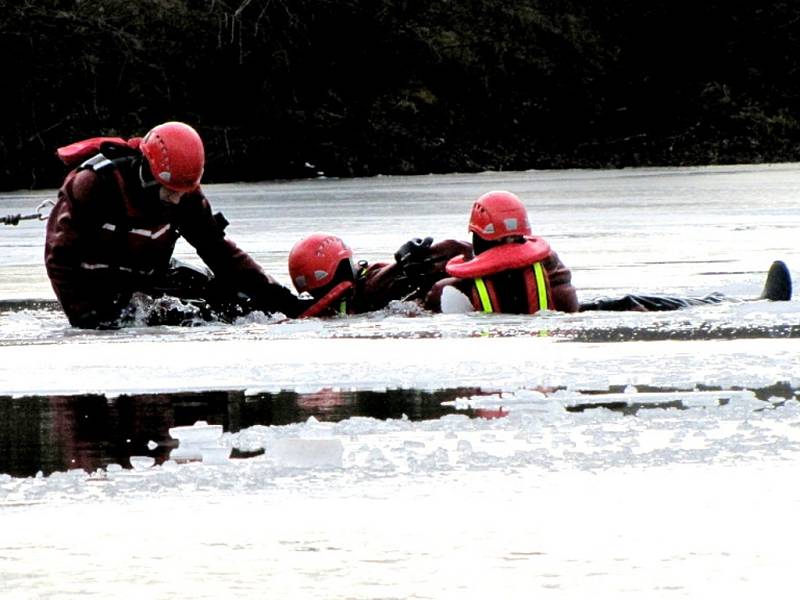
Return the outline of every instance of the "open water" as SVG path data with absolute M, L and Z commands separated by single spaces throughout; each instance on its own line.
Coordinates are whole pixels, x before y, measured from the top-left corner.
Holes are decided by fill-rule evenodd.
M 2 598 L 133 597 L 461 598 L 507 597 L 794 597 L 793 552 L 799 532 L 800 489 L 795 482 L 800 462 L 800 303 L 738 302 L 672 312 L 510 315 L 430 315 L 404 302 L 358 317 L 295 321 L 255 314 L 237 323 L 82 332 L 71 328 L 59 311 L 42 266 L 43 223 L 30 221 L 0 229 L 0 588 Z M 464 238 L 471 201 L 490 189 L 510 189 L 527 203 L 535 233 L 546 237 L 569 267 L 582 299 L 636 292 L 700 295 L 715 291 L 743 300 L 758 297 L 770 262 L 784 259 L 797 281 L 800 164 L 670 169 L 564 171 L 307 181 L 207 186 L 211 204 L 231 221 L 227 234 L 287 285 L 286 257 L 293 242 L 315 230 L 331 231 L 346 239 L 360 260 L 385 261 L 409 237 Z M 0 215 L 30 211 L 54 192 L 0 194 Z M 221 426 L 195 447 L 188 442 L 212 429 L 201 422 Z M 181 244 L 178 257 L 194 261 L 191 247 Z

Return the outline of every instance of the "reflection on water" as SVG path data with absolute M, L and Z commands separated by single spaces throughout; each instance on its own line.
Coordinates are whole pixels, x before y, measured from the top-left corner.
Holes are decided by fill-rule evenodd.
M 663 388 L 650 386 L 637 386 L 635 395 L 629 393 L 627 398 L 608 401 L 608 397 L 617 394 L 625 394 L 626 390 L 623 386 L 610 386 L 609 392 L 584 392 L 585 399 L 580 402 L 564 407 L 569 412 L 582 412 L 597 408 L 604 408 L 621 412 L 626 415 L 637 415 L 641 410 L 664 409 L 687 409 L 692 406 L 680 398 L 680 390 L 668 390 Z M 785 401 L 795 398 L 798 391 L 786 382 L 778 382 L 771 385 L 750 390 L 757 399 L 765 402 L 765 408 L 782 405 Z M 714 395 L 719 406 L 726 406 L 730 401 L 732 396 L 745 388 L 730 388 L 724 391 L 717 387 L 696 385 L 693 392 L 720 392 Z M 678 397 L 661 400 L 651 399 L 645 402 L 636 399 L 649 395 L 657 396 L 674 394 Z M 595 402 L 591 395 L 596 395 L 599 399 Z
M 381 419 L 396 419 L 405 415 L 411 420 L 432 419 L 454 412 L 453 408 L 443 406 L 442 402 L 466 395 L 476 394 L 480 391 L 468 387 L 438 392 L 421 392 L 410 390 L 396 390 L 389 393 L 369 392 L 344 392 L 328 390 L 305 394 L 286 392 L 271 394 L 245 395 L 243 391 L 129 395 L 108 398 L 104 395 L 61 396 L 14 398 L 0 395 L 0 473 L 24 477 L 78 468 L 91 472 L 115 462 L 128 468 L 130 456 L 152 456 L 161 464 L 178 444 L 168 434 L 169 427 L 194 424 L 197 420 L 222 425 L 225 432 L 235 432 L 253 425 L 282 425 L 304 421 L 312 416 L 320 420 L 338 421 L 353 416 L 363 416 Z
M 170 428 L 202 421 L 221 426 L 225 432 L 234 433 L 255 425 L 284 425 L 303 422 L 312 417 L 322 421 L 338 421 L 352 417 L 370 417 L 376 419 L 399 419 L 404 416 L 413 421 L 436 419 L 457 412 L 476 418 L 498 418 L 509 414 L 502 405 L 464 408 L 457 408 L 457 399 L 496 398 L 494 394 L 477 388 L 452 388 L 433 392 L 402 390 L 348 392 L 325 389 L 312 393 L 281 392 L 250 395 L 240 391 L 192 392 L 161 394 L 123 395 L 114 398 L 101 395 L 16 397 L 0 396 L 0 474 L 24 477 L 76 469 L 92 472 L 112 464 L 130 468 L 130 456 L 151 456 L 159 464 L 168 459 L 170 452 L 179 444 L 167 433 Z M 605 408 L 634 416 L 643 410 L 688 408 L 679 396 L 706 391 L 715 393 L 719 388 L 697 386 L 692 392 L 654 387 L 641 386 L 633 393 L 621 386 L 611 386 L 603 392 L 584 391 L 580 401 L 564 407 L 565 413 L 576 413 L 597 408 Z M 786 382 L 752 390 L 756 398 L 775 404 L 775 398 L 792 399 L 798 392 Z M 718 406 L 727 404 L 731 389 L 719 394 Z M 674 393 L 679 395 L 662 401 L 651 397 Z M 538 390 L 549 395 L 564 390 L 553 388 Z M 246 458 L 249 454 L 234 450 L 233 457 Z M 650 395 L 650 401 L 639 400 Z

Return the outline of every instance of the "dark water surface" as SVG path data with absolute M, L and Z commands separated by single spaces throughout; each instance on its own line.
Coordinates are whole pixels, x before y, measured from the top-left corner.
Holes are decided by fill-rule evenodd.
M 255 425 L 285 425 L 302 422 L 311 417 L 321 421 L 338 421 L 352 417 L 368 417 L 378 419 L 398 419 L 404 416 L 413 421 L 435 419 L 455 412 L 477 418 L 505 416 L 504 410 L 456 409 L 451 403 L 457 399 L 493 394 L 479 388 L 455 388 L 431 392 L 412 390 L 389 390 L 385 392 L 323 390 L 312 393 L 283 392 L 248 395 L 241 391 L 220 391 L 108 396 L 103 395 L 0 397 L 0 473 L 22 478 L 79 468 L 91 473 L 114 463 L 130 469 L 130 456 L 152 456 L 160 465 L 179 444 L 168 434 L 171 427 L 191 425 L 200 420 L 222 426 L 225 432 L 234 433 Z M 600 392 L 595 402 L 588 391 L 586 401 L 564 407 L 566 412 L 580 412 L 603 407 L 634 417 L 640 410 L 681 409 L 687 408 L 680 399 L 642 403 L 635 400 L 604 401 Z M 798 392 L 787 382 L 753 390 L 757 399 L 794 398 Z M 639 393 L 673 393 L 681 390 L 641 386 Z M 614 394 L 625 392 L 621 386 L 611 386 L 607 392 Z M 250 455 L 234 449 L 232 456 L 242 458 Z M 719 405 L 727 403 L 725 393 L 720 393 Z M 720 388 L 698 388 L 694 391 L 716 391 Z
M 443 406 L 442 402 L 479 393 L 480 390 L 464 388 L 432 393 L 400 390 L 388 393 L 323 391 L 305 394 L 286 392 L 271 394 L 246 395 L 240 391 L 221 391 L 128 395 L 109 398 L 104 395 L 9 397 L 0 395 L 0 473 L 23 477 L 75 469 L 92 472 L 115 462 L 128 469 L 130 456 L 153 456 L 158 464 L 167 459 L 171 450 L 179 444 L 167 433 L 171 427 L 191 425 L 198 421 L 222 425 L 225 432 L 236 432 L 254 425 L 283 425 L 305 421 L 312 416 L 322 421 L 336 421 L 354 416 L 363 416 L 384 419 L 401 418 L 404 414 L 411 420 L 432 419 L 455 412 L 452 407 Z

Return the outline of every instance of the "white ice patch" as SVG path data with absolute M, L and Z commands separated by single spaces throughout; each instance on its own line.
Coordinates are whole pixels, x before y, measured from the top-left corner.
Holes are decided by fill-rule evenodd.
M 284 438 L 272 440 L 265 449 L 269 460 L 278 466 L 300 468 L 323 467 L 341 467 L 344 449 L 341 440 L 337 439 L 301 438 Z
M 111 464 L 102 475 L 78 471 L 26 478 L 0 475 L 0 526 L 4 549 L 0 575 L 11 598 L 127 596 L 144 582 L 150 595 L 209 599 L 229 596 L 342 598 L 480 596 L 533 597 L 791 597 L 797 571 L 791 542 L 799 538 L 797 467 L 800 462 L 800 405 L 796 399 L 760 401 L 747 390 L 782 382 L 800 384 L 800 301 L 695 307 L 669 314 L 616 313 L 561 315 L 370 315 L 292 324 L 254 318 L 229 326 L 134 328 L 118 331 L 82 331 L 70 327 L 60 310 L 0 310 L 0 395 L 93 393 L 130 394 L 138 391 L 358 389 L 477 387 L 498 392 L 488 399 L 465 390 L 464 406 L 509 414 L 501 418 L 471 418 L 458 414 L 426 422 L 353 418 L 326 427 L 312 422 L 223 433 L 220 444 L 251 452 L 294 439 L 283 464 L 268 454 L 216 464 L 171 461 L 138 471 Z M 535 227 L 569 268 L 582 300 L 634 292 L 703 295 L 713 291 L 746 298 L 758 297 L 770 262 L 783 258 L 798 279 L 798 164 L 662 169 L 559 170 L 206 186 L 214 208 L 227 214 L 235 241 L 269 272 L 289 284 L 285 251 L 323 219 L 370 263 L 387 259 L 402 242 L 422 232 L 443 240 L 463 233 L 472 199 L 489 189 L 510 189 L 537 202 Z M 54 299 L 41 256 L 42 224 L 23 223 L 5 232 L 0 274 L 0 299 Z M 1 214 L 20 212 L 33 203 L 29 192 L 0 195 Z M 645 406 L 632 416 L 607 407 L 615 403 Z M 740 392 L 722 401 L 699 385 Z M 668 397 L 636 392 L 653 388 L 685 390 Z M 193 247 L 179 239 L 178 258 L 197 257 Z M 342 445 L 341 466 L 316 465 L 336 457 Z M 35 200 L 55 195 L 44 189 Z
M 465 313 L 474 312 L 475 310 L 469 298 L 459 290 L 452 286 L 446 286 L 442 289 L 441 302 L 441 311 L 446 314 Z

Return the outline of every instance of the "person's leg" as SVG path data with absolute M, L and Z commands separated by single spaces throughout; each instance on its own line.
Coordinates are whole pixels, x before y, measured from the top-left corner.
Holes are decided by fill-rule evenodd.
M 580 304 L 579 312 L 592 311 L 630 311 L 641 312 L 672 311 L 698 305 L 711 304 L 717 304 L 727 301 L 738 301 L 718 293 L 714 293 L 704 297 L 686 297 L 630 294 L 617 298 L 601 298 Z
M 689 297 L 646 295 L 631 294 L 616 298 L 601 298 L 588 302 L 581 303 L 579 311 L 632 311 L 643 312 L 676 310 L 692 306 L 712 304 L 718 304 L 724 302 L 743 302 L 743 299 L 729 297 L 717 292 L 701 297 Z M 792 288 L 791 275 L 786 265 L 781 261 L 774 261 L 769 269 L 763 290 L 760 296 L 751 300 L 789 301 L 792 295 Z
M 230 321 L 253 310 L 252 303 L 248 297 L 226 289 L 218 284 L 210 270 L 187 263 L 173 258 L 168 268 L 154 277 L 142 291 L 154 299 L 153 304 L 148 308 L 146 320 L 149 325 L 191 325 L 201 321 L 219 320 Z

